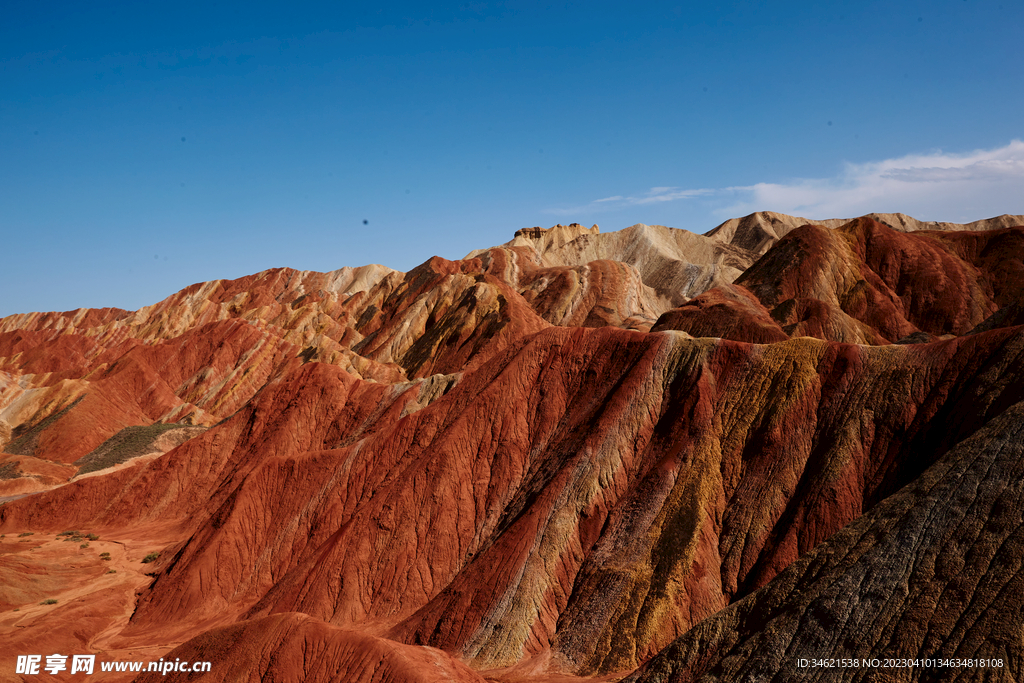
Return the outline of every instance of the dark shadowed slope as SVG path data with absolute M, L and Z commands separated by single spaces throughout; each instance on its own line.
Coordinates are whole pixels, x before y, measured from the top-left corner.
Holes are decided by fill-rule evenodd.
M 694 681 L 851 681 L 892 680 L 947 681 L 1017 681 L 1024 675 L 1024 644 L 1021 639 L 1024 586 L 1024 404 L 1018 403 L 950 452 L 915 481 L 796 562 L 764 588 L 710 618 L 673 643 L 628 680 L 637 683 L 680 683 Z M 912 667 L 885 671 L 868 667 L 799 669 L 798 659 L 997 659 L 1003 666 Z

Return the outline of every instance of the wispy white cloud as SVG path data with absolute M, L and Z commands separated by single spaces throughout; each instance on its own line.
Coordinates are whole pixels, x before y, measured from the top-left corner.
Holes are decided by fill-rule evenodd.
M 683 190 L 673 187 L 657 187 L 650 190 L 646 195 L 639 197 L 632 197 L 626 198 L 629 204 L 640 205 L 679 200 L 714 194 L 714 190 L 710 189 L 701 189 Z
M 585 212 L 595 212 L 606 211 L 631 206 L 646 205 L 717 194 L 715 189 L 691 189 L 687 190 L 674 187 L 656 187 L 639 196 L 623 196 L 619 195 L 595 200 L 584 206 L 550 209 L 548 213 L 559 215 L 573 215 Z
M 978 150 L 964 154 L 933 153 L 912 155 L 875 162 L 845 165 L 842 172 L 834 178 L 802 179 L 787 183 L 761 183 L 747 187 L 727 188 L 734 196 L 734 202 L 719 210 L 722 215 L 742 215 L 758 210 L 771 210 L 814 218 L 849 217 L 871 212 L 904 212 L 923 219 L 958 218 L 964 212 L 993 214 L 1024 211 L 1024 141 L 1014 140 L 1005 146 L 990 150 Z
M 859 164 L 847 163 L 836 176 L 827 178 L 804 178 L 782 183 L 759 183 L 754 185 L 713 189 L 682 189 L 675 187 L 657 187 L 640 196 L 617 196 L 595 201 L 583 207 L 551 211 L 566 214 L 597 210 L 606 211 L 632 206 L 704 197 L 712 199 L 715 206 L 713 212 L 720 217 L 738 216 L 761 210 L 767 210 L 819 219 L 857 216 L 872 212 L 903 212 L 925 220 L 944 220 L 974 219 L 1002 213 L 1024 213 L 1024 141 L 1014 140 L 1002 147 L 954 155 L 939 151 Z

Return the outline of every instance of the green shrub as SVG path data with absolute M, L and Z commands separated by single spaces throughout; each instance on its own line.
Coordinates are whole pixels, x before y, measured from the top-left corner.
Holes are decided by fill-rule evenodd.
M 156 561 L 159 557 L 161 553 L 153 552 L 144 557 L 141 561 L 143 563 L 150 563 Z
M 79 532 L 75 530 L 67 530 L 57 534 L 58 537 L 63 536 L 70 536 L 79 535 Z
M 85 538 L 89 539 L 90 541 L 94 541 L 99 540 L 99 536 L 95 534 L 91 533 L 85 534 Z
M 112 569 L 111 569 L 106 573 L 109 574 L 113 574 L 117 573 L 116 570 Z
M 88 543 L 84 543 L 80 545 L 80 549 L 84 549 L 89 547 L 89 545 Z
M 53 599 L 48 599 L 38 603 L 41 605 L 48 605 L 57 604 L 59 600 Z
M 29 536 L 34 535 L 34 532 L 21 532 L 18 537 L 25 537 Z

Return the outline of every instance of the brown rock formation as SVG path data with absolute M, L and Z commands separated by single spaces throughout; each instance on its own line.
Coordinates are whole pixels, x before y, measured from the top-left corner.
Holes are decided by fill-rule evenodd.
M 850 223 L 848 219 L 812 220 L 763 211 L 736 219 L 730 219 L 703 235 L 668 227 L 638 224 L 613 233 L 601 233 L 596 225 L 588 229 L 578 224 L 557 225 L 549 229 L 537 227 L 519 230 L 504 247 L 525 249 L 531 262 L 545 267 L 577 267 L 601 260 L 619 261 L 635 267 L 643 283 L 653 290 L 658 301 L 652 306 L 660 314 L 710 289 L 731 283 L 780 240 L 796 228 L 809 224 L 835 229 Z M 923 222 L 902 214 L 868 214 L 867 218 L 900 232 L 927 231 L 987 231 L 1024 225 L 1024 216 L 1004 215 L 967 224 Z M 466 257 L 471 259 L 487 250 L 480 250 Z
M 1024 593 L 1022 510 L 1024 499 L 1024 404 L 1017 403 L 951 451 L 904 490 L 892 496 L 789 567 L 765 587 L 700 624 L 627 679 L 631 682 L 735 681 L 746 680 L 878 680 L 886 660 L 910 660 L 890 670 L 909 679 L 933 681 L 1019 680 L 1024 673 L 1020 647 L 1021 597 Z M 858 660 L 859 664 L 827 667 L 800 664 L 800 660 Z M 946 660 L 984 660 L 963 666 Z
M 545 267 L 565 267 L 582 266 L 594 261 L 613 260 L 633 266 L 640 274 L 643 283 L 653 289 L 660 301 L 661 310 L 679 304 L 717 284 L 731 282 L 759 255 L 744 247 L 736 246 L 724 241 L 678 229 L 640 224 L 613 233 L 599 233 L 597 226 L 588 230 L 577 224 L 569 226 L 556 226 L 542 233 L 534 229 L 518 232 L 513 240 L 503 246 L 509 248 L 525 248 L 531 255 L 531 260 Z M 482 252 L 473 252 L 467 258 L 476 256 Z
M 209 678 L 399 681 L 558 681 L 622 677 L 651 660 L 642 677 L 790 675 L 778 655 L 754 662 L 773 646 L 849 652 L 863 631 L 868 654 L 940 648 L 1002 653 L 1019 670 L 1022 654 L 1014 600 L 959 627 L 1015 580 L 1020 406 L 1024 400 L 1023 227 L 992 227 L 985 231 L 899 231 L 869 217 L 827 228 L 766 213 L 722 225 L 711 238 L 643 225 L 607 235 L 575 225 L 521 232 L 512 242 L 455 262 L 435 257 L 406 274 L 375 267 L 323 274 L 281 270 L 190 287 L 145 310 L 20 315 L 0 320 L 0 530 L 1 640 L 93 652 L 138 653 L 215 661 Z M 668 294 L 687 282 L 698 295 L 666 311 Z M 705 250 L 696 276 L 682 256 L 693 244 Z M 742 256 L 752 263 L 734 284 L 722 275 Z M 72 529 L 103 540 L 68 543 L 58 533 Z M 969 548 L 969 564 L 947 561 L 953 547 Z M 959 578 L 968 565 L 984 577 L 970 586 Z M 999 647 L 978 644 L 983 633 L 992 633 Z
M 1020 338 L 993 331 L 917 353 L 910 347 L 870 350 L 793 341 L 766 356 L 752 346 L 704 344 L 672 336 L 601 330 L 551 330 L 458 382 L 443 398 L 394 422 L 399 403 L 368 424 L 386 386 L 361 382 L 323 364 L 309 364 L 265 391 L 242 412 L 133 474 L 125 471 L 82 481 L 39 498 L 9 503 L 3 510 L 5 525 L 45 529 L 70 525 L 105 529 L 158 521 L 179 524 L 186 544 L 167 549 L 159 578 L 138 604 L 129 636 L 226 623 L 248 610 L 250 616 L 297 610 L 346 628 L 375 624 L 396 640 L 442 647 L 481 667 L 501 666 L 553 646 L 579 671 L 622 670 L 636 666 L 676 636 L 772 576 L 932 462 L 912 454 L 940 452 L 1021 392 Z M 979 386 L 971 369 L 986 365 L 1004 369 Z M 535 398 L 510 396 L 516 386 L 544 388 Z M 888 377 L 885 394 L 873 393 L 879 377 Z M 344 408 L 341 414 L 322 413 L 325 406 Z M 349 446 L 353 427 L 363 436 Z
M 652 327 L 652 331 L 678 330 L 686 332 L 695 337 L 720 337 L 733 340 L 764 344 L 788 339 L 788 335 L 772 317 L 770 311 L 744 287 L 736 285 L 725 285 L 707 291 L 679 307 L 664 313 Z
M 653 329 L 677 329 L 704 336 L 717 336 L 744 341 L 761 342 L 777 340 L 778 330 L 791 337 L 806 336 L 851 343 L 888 344 L 902 340 L 921 341 L 964 334 L 984 323 L 998 308 L 1011 305 L 1024 283 L 1024 227 L 994 228 L 985 232 L 899 232 L 865 216 L 834 229 L 809 224 L 790 231 L 737 279 L 734 286 L 715 289 L 663 315 Z

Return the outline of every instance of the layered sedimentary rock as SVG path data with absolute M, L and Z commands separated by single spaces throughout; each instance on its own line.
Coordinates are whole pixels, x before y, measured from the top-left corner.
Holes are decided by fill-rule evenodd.
M 659 683 L 735 680 L 878 680 L 884 666 L 924 681 L 1019 680 L 1024 673 L 1020 649 L 1024 544 L 1024 404 L 1017 403 L 948 453 L 912 484 L 881 503 L 785 570 L 769 585 L 700 624 L 655 657 L 627 681 Z M 813 662 L 845 661 L 829 666 Z
M 549 267 L 582 266 L 596 261 L 613 260 L 627 264 L 637 269 L 644 284 L 654 290 L 661 309 L 677 305 L 717 284 L 731 282 L 762 252 L 721 239 L 695 234 L 685 230 L 640 224 L 613 233 L 600 233 L 597 226 L 587 229 L 577 223 L 568 226 L 557 225 L 550 229 L 535 228 L 518 231 L 514 239 L 502 246 L 526 250 L 534 264 Z M 481 253 L 472 252 L 467 259 Z
M 791 231 L 729 286 L 718 287 L 663 315 L 653 329 L 677 329 L 697 334 L 758 342 L 777 340 L 780 331 L 790 337 L 808 336 L 837 341 L 874 345 L 928 340 L 960 335 L 975 329 L 1001 308 L 1014 304 L 1024 282 L 1024 227 L 995 228 L 982 232 L 900 232 L 865 216 L 834 229 L 808 224 Z
M 502 246 L 527 249 L 535 263 L 545 266 L 582 266 L 601 259 L 620 261 L 637 268 L 644 284 L 654 289 L 665 307 L 677 306 L 711 288 L 731 283 L 755 261 L 790 232 L 805 225 L 812 224 L 833 229 L 849 223 L 849 219 L 810 220 L 767 211 L 763 211 L 725 222 L 703 235 L 664 226 L 639 224 L 611 233 L 601 233 L 597 225 L 588 229 L 578 224 L 558 225 L 548 229 L 538 227 L 518 230 L 513 240 Z M 1024 225 L 1024 216 L 1004 215 L 967 224 L 919 221 L 903 214 L 869 214 L 865 218 L 901 232 L 920 231 L 979 232 Z M 469 258 L 482 252 L 471 252 Z
M 744 287 L 735 285 L 724 285 L 707 291 L 693 298 L 684 305 L 665 312 L 652 327 L 652 331 L 662 331 L 673 330 L 684 331 L 695 337 L 717 337 L 760 344 L 787 340 L 789 336 L 760 300 Z
M 0 631 L 22 644 L 53 630 L 53 646 L 220 661 L 209 680 L 306 678 L 378 681 L 619 679 L 641 668 L 637 676 L 748 676 L 757 653 L 780 642 L 758 634 L 759 624 L 777 622 L 788 643 L 814 643 L 815 597 L 840 588 L 866 608 L 843 621 L 870 634 L 868 652 L 878 654 L 894 643 L 868 628 L 883 615 L 949 625 L 991 590 L 958 583 L 959 602 L 907 602 L 876 614 L 848 572 L 885 571 L 885 580 L 940 592 L 953 585 L 956 566 L 924 573 L 919 568 L 963 542 L 996 572 L 1013 572 L 1020 506 L 1011 492 L 1020 402 L 1024 400 L 1024 331 L 1020 310 L 1024 227 L 903 232 L 870 217 L 821 225 L 767 213 L 722 225 L 711 238 L 641 226 L 606 234 L 573 226 L 521 231 L 512 242 L 454 262 L 434 257 L 406 274 L 375 267 L 318 274 L 280 269 L 237 280 L 195 285 L 146 310 L 31 314 L 0 320 L 0 496 L 14 497 L 0 506 L 0 574 L 15 588 L 0 597 L 23 612 L 0 615 Z M 927 496 L 943 487 L 972 487 L 988 507 L 960 517 Z M 1019 666 L 1022 646 L 1007 635 L 1024 626 L 1007 608 L 992 615 L 1006 658 Z M 83 619 L 90 599 L 106 606 L 72 637 L 52 624 Z M 69 578 L 46 586 L 52 607 L 25 577 L 49 572 Z M 992 544 L 960 532 L 998 519 Z M 936 626 L 935 637 L 952 647 L 978 639 Z M 912 533 L 934 545 L 881 541 Z M 786 677 L 785 660 L 775 657 L 772 672 Z M 712 276 L 690 278 L 694 260 Z M 106 560 L 117 574 L 98 573 Z

